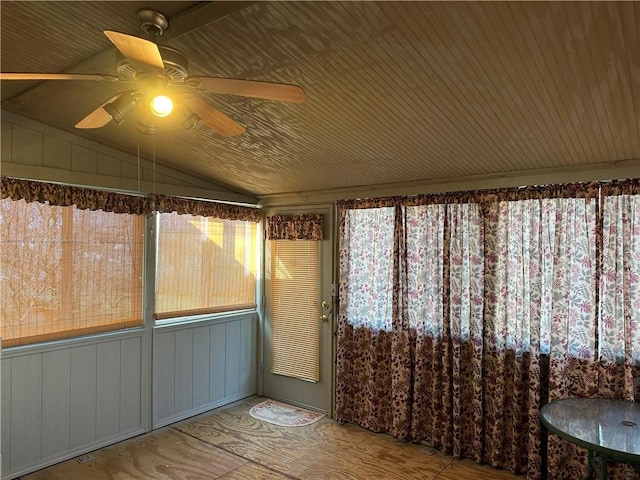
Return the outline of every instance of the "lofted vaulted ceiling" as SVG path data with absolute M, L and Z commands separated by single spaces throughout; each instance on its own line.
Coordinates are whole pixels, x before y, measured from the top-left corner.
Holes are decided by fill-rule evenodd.
M 1 7 L 1 72 L 74 72 L 116 74 L 116 50 L 102 32 L 107 29 L 134 35 L 142 35 L 136 15 L 141 8 L 155 8 L 169 18 L 169 28 L 158 42 L 180 50 L 190 60 L 190 74 L 297 84 L 306 91 L 306 103 L 296 104 L 226 95 L 206 95 L 209 102 L 247 129 L 244 134 L 228 139 L 199 124 L 187 131 L 167 123 L 156 136 L 156 161 L 242 192 L 263 196 L 299 192 L 340 191 L 389 185 L 414 185 L 485 176 L 622 164 L 640 167 L 640 99 L 640 2 L 247 2 L 3 1 Z M 74 124 L 124 87 L 120 83 L 65 81 L 2 81 L 2 108 L 130 153 L 136 153 L 140 135 L 133 121 L 92 130 L 76 130 Z

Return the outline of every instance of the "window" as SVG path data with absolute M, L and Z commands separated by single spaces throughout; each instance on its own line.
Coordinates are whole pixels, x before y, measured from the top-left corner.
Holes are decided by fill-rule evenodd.
M 603 245 L 602 274 L 600 278 L 599 343 L 599 358 L 613 362 L 623 363 L 627 357 L 636 365 L 640 365 L 640 195 L 612 195 L 604 197 L 603 206 Z
M 366 327 L 390 332 L 392 323 L 393 298 L 394 232 L 394 207 L 384 207 L 368 209 L 353 209 L 346 212 L 344 236 L 342 240 L 341 251 L 348 255 L 348 267 L 341 270 L 341 290 L 346 291 L 346 297 L 341 300 L 349 323 L 355 327 Z
M 594 358 L 596 319 L 596 202 L 580 198 L 550 198 L 487 203 L 484 217 L 480 203 L 458 203 L 345 210 L 341 251 L 341 300 L 347 321 L 351 326 L 392 331 L 393 294 L 395 285 L 397 302 L 405 301 L 408 326 L 418 332 L 440 338 L 445 335 L 482 342 L 484 332 L 490 346 L 528 352 L 533 341 L 546 354 L 554 347 L 554 332 L 567 331 L 567 344 L 557 345 L 578 358 Z M 620 278 L 628 272 L 626 301 L 632 305 L 637 303 L 637 269 L 633 263 L 638 256 L 638 242 L 634 242 L 632 214 L 639 208 L 628 201 L 626 211 L 614 218 L 604 217 L 608 224 L 618 223 L 619 238 L 605 238 L 604 249 L 617 242 L 618 266 L 607 271 L 615 270 Z M 394 209 L 404 208 L 402 232 L 396 235 L 405 244 L 406 258 L 394 251 Z M 609 328 L 609 337 L 637 339 L 636 319 Z M 629 319 L 637 309 L 624 307 L 625 296 L 612 297 L 609 307 L 622 313 L 608 317 L 622 318 L 625 308 Z M 394 278 L 394 261 L 398 262 L 398 279 Z M 605 266 L 616 259 L 605 256 Z M 402 271 L 406 266 L 406 280 Z
M 108 213 L 101 211 L 78 210 L 75 206 L 59 207 L 35 202 L 15 201 L 4 199 L 0 201 L 0 310 L 1 314 L 0 331 L 4 346 L 14 346 L 142 325 L 142 278 L 144 217 L 137 215 Z
M 419 334 L 427 333 L 441 339 L 444 332 L 444 304 L 443 300 L 444 290 L 444 230 L 446 211 L 446 205 L 437 205 L 410 206 L 406 208 L 406 219 L 407 227 L 411 232 L 407 237 L 407 256 L 408 312 L 409 327 L 416 329 Z
M 593 358 L 595 345 L 595 306 L 596 276 L 595 222 L 596 214 L 595 203 L 582 198 L 549 198 L 501 202 L 491 205 L 485 231 L 486 253 L 486 300 L 485 319 L 491 335 L 491 344 L 520 352 L 530 350 L 532 344 L 539 346 L 541 352 L 548 354 L 555 348 L 561 356 L 565 351 L 573 357 L 589 359 Z
M 183 316 L 236 310 L 256 307 L 255 295 L 257 259 L 256 240 L 257 224 L 249 221 L 225 220 L 209 217 L 163 213 L 158 215 L 158 236 L 156 282 L 156 319 L 163 319 Z

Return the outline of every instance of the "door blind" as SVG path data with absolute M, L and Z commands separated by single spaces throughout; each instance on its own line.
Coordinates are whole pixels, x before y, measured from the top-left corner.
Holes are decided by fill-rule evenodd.
M 319 382 L 319 308 L 318 304 L 319 290 L 318 241 L 296 240 L 271 240 L 270 245 L 270 271 L 271 291 L 269 297 L 269 309 L 271 344 L 271 373 Z

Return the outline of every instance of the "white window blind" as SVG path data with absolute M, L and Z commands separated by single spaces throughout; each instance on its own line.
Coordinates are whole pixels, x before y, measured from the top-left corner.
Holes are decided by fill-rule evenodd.
M 270 247 L 269 276 L 271 288 L 268 305 L 270 322 L 271 348 L 271 373 L 314 381 L 319 381 L 319 307 L 319 242 L 304 240 L 273 240 L 268 243 Z

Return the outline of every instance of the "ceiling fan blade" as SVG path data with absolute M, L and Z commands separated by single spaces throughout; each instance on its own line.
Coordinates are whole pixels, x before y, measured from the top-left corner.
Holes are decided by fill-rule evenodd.
M 156 44 L 150 41 L 137 37 L 117 32 L 105 30 L 104 33 L 122 54 L 130 60 L 139 63 L 164 70 L 164 64 L 159 50 Z
M 200 117 L 200 121 L 221 135 L 227 137 L 233 137 L 241 134 L 245 132 L 245 128 L 238 124 L 222 112 L 207 103 L 198 97 L 192 96 L 184 99 L 185 103 L 191 111 Z
M 104 81 L 117 81 L 119 80 L 118 76 L 98 74 L 82 74 L 60 73 L 57 74 L 53 73 L 0 73 L 0 80 L 81 80 Z
M 105 101 L 102 105 L 94 110 L 86 116 L 75 125 L 75 128 L 84 129 L 90 129 L 101 128 L 110 122 L 112 118 L 103 107 L 117 98 L 128 92 L 121 92 Z
M 208 92 L 218 94 L 227 94 L 296 103 L 303 103 L 305 100 L 305 92 L 301 87 L 294 85 L 256 81 L 199 76 L 185 78 L 185 83 L 190 84 L 197 82 L 205 88 Z

